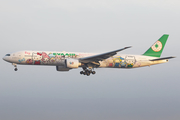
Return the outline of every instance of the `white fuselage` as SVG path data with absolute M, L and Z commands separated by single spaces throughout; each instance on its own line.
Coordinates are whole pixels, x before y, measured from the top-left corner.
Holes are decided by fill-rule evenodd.
M 11 53 L 10 55 L 6 56 L 3 58 L 4 60 L 14 64 L 31 65 L 41 65 L 60 66 L 64 66 L 65 64 L 65 60 L 68 59 L 74 59 L 79 60 L 77 59 L 85 57 L 95 55 L 98 53 L 84 53 L 70 52 L 66 52 L 48 51 L 21 51 L 19 52 Z M 114 56 L 99 62 L 100 64 L 99 68 L 100 67 L 107 68 L 134 68 L 139 67 L 148 66 L 156 64 L 164 63 L 168 61 L 169 60 L 148 61 L 152 59 L 157 59 L 156 57 L 152 57 L 141 55 L 118 55 L 118 54 Z M 79 67 L 81 67 L 81 64 L 79 64 Z

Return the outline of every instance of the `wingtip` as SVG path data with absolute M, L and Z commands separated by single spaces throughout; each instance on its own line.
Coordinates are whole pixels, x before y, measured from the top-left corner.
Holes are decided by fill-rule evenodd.
M 133 46 L 127 46 L 129 47 L 124 47 L 127 48 L 131 48 Z

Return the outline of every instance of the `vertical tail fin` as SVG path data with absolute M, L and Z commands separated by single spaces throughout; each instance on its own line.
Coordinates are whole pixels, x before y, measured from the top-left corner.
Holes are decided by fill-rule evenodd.
M 154 43 L 143 55 L 148 56 L 156 57 L 160 57 L 165 45 L 169 35 L 165 34 L 161 37 L 161 38 Z

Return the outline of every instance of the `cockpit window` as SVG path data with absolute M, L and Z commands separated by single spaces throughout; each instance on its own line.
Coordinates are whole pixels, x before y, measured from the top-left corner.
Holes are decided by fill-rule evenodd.
M 5 56 L 10 56 L 10 54 L 6 54 Z

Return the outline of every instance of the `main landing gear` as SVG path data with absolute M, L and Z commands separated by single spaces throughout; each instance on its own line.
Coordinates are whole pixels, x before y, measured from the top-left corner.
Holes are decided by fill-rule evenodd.
M 96 74 L 96 72 L 94 71 L 91 70 L 93 69 L 88 69 L 85 67 L 83 67 L 83 71 L 80 72 L 81 75 L 85 75 L 89 76 L 91 74 Z
M 14 71 L 15 71 L 19 70 L 17 68 L 17 64 L 13 63 L 12 66 L 13 64 L 15 68 Z

